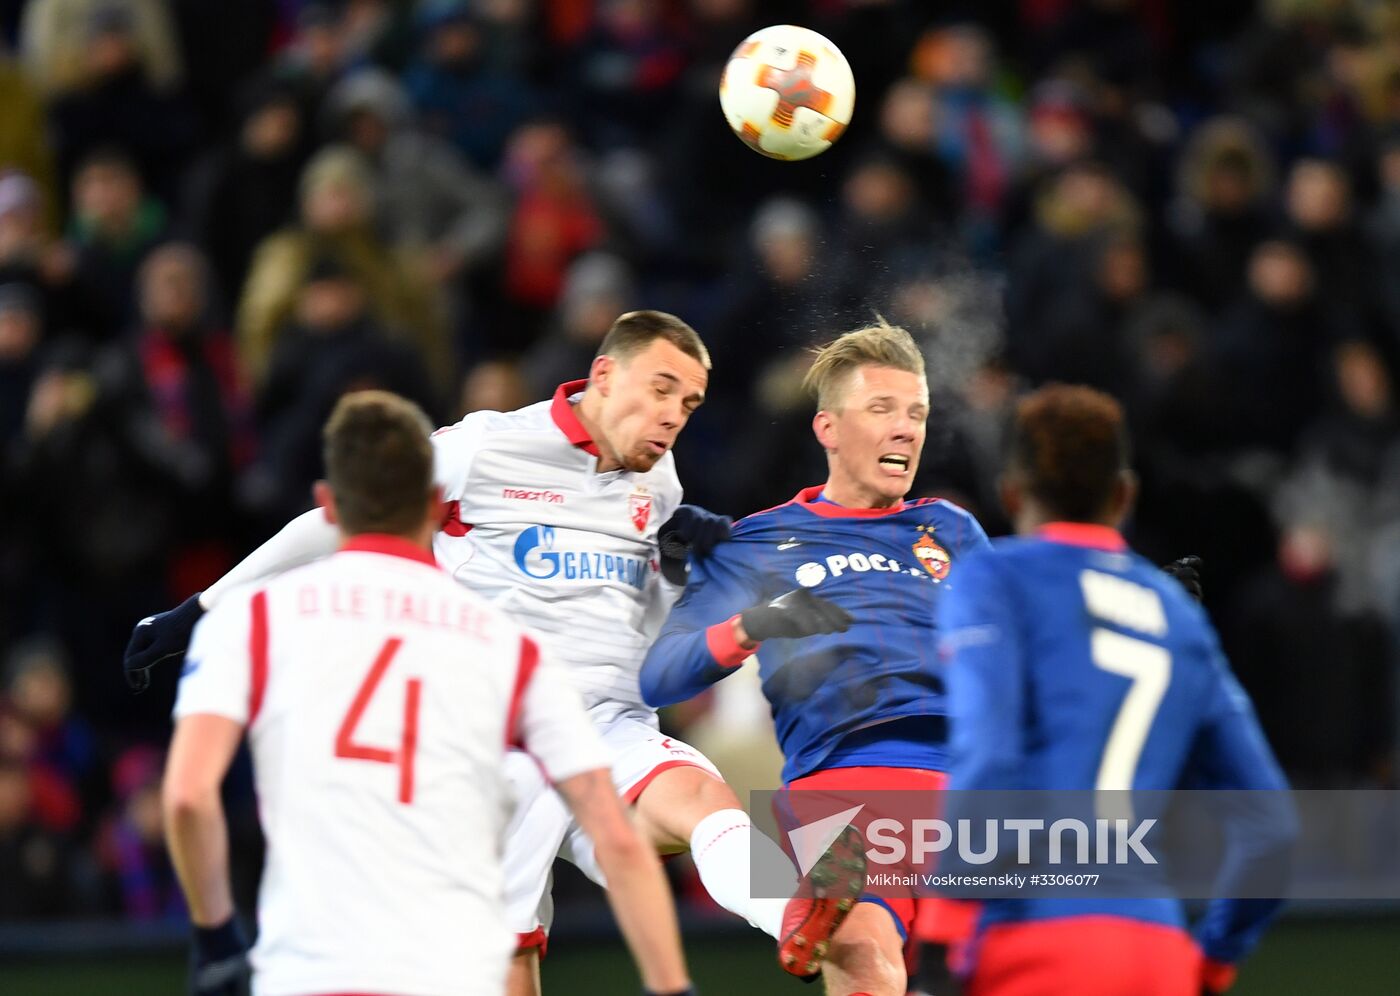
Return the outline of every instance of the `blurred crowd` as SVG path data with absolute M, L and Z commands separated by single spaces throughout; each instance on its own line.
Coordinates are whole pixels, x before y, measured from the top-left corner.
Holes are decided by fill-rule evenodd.
M 1149 557 L 1204 556 L 1207 602 L 1279 755 L 1299 786 L 1394 785 L 1400 582 L 1400 8 L 1381 0 L 948 0 L 0 0 L 0 882 L 0 917 L 113 912 L 154 919 L 180 910 L 161 844 L 156 788 L 174 673 L 137 699 L 121 686 L 119 658 L 132 623 L 197 591 L 311 501 L 321 422 L 342 392 L 379 385 L 415 398 L 439 422 L 545 399 L 559 382 L 581 377 L 613 317 L 638 306 L 675 311 L 700 331 L 715 358 L 710 398 L 683 435 L 676 455 L 689 500 L 737 516 L 782 501 L 825 475 L 800 383 L 809 347 L 879 314 L 912 330 L 927 350 L 935 411 L 916 491 L 962 501 L 998 534 L 995 478 L 1005 417 L 1021 390 L 1052 379 L 1087 382 L 1120 397 L 1131 416 L 1144 495 L 1128 534 Z M 844 50 L 859 82 L 854 123 L 834 149 L 806 164 L 766 161 L 731 136 L 717 107 L 717 79 L 730 52 L 752 29 L 785 21 L 815 27 Z M 703 701 L 672 721 L 716 723 Z

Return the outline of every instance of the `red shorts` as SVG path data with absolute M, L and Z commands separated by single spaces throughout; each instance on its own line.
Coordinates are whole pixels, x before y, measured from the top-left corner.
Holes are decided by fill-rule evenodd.
M 1191 937 L 1178 928 L 1113 916 L 1079 916 L 1032 922 L 999 924 L 988 927 L 976 941 L 975 966 L 966 991 L 967 996 L 1059 996 L 1070 991 L 1077 996 L 1198 996 L 1201 986 L 1202 954 Z
M 870 822 L 887 814 L 871 803 L 870 792 L 942 792 L 947 786 L 947 773 L 925 769 L 864 766 L 822 770 L 790 782 L 786 788 L 794 792 L 822 792 L 823 799 L 818 808 L 822 816 L 849 801 L 851 805 L 865 804 L 852 823 L 864 835 Z M 966 938 L 972 933 L 977 913 L 977 904 L 928 897 L 878 896 L 866 894 L 860 900 L 881 905 L 889 911 L 902 938 L 907 941 L 917 921 L 917 939 L 947 944 Z M 802 818 L 803 805 L 798 799 L 790 802 L 800 825 L 811 820 Z M 885 869 L 895 871 L 916 871 L 911 869 Z

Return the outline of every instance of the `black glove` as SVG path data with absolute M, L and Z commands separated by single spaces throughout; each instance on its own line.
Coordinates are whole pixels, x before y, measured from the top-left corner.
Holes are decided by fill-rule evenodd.
M 696 991 L 693 986 L 682 990 L 671 992 L 663 992 L 643 989 L 643 996 L 696 996 Z
M 848 612 L 833 602 L 813 594 L 809 589 L 799 588 L 764 603 L 745 610 L 739 615 L 745 632 L 751 640 L 758 642 L 771 638 L 798 638 L 821 634 L 847 631 L 853 619 Z
M 194 996 L 239 996 L 244 992 L 250 969 L 247 954 L 247 944 L 234 916 L 224 923 L 214 928 L 195 928 L 191 956 L 190 993 Z
M 150 685 L 150 668 L 170 658 L 182 658 L 188 646 L 193 630 L 205 611 L 198 599 L 198 594 L 187 599 L 174 609 L 145 618 L 137 623 L 126 649 L 123 662 L 124 672 L 127 684 L 135 693 L 143 691 Z
M 1163 571 L 1178 581 L 1197 602 L 1203 601 L 1203 590 L 1200 578 L 1200 571 L 1203 566 L 1203 561 L 1199 556 L 1189 555 L 1175 560 L 1168 564 L 1161 566 Z
M 717 544 L 729 538 L 732 522 L 728 517 L 716 514 L 694 505 L 681 505 L 658 531 L 658 542 L 662 556 L 684 560 L 689 553 L 703 557 L 712 551 Z

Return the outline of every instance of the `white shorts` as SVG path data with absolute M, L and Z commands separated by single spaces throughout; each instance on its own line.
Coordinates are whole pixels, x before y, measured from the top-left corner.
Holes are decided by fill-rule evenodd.
M 592 843 L 573 819 L 561 797 L 555 792 L 532 757 L 521 751 L 511 751 L 507 757 L 505 771 L 518 804 L 506 830 L 503 858 L 507 923 L 517 934 L 520 948 L 538 947 L 543 951 L 552 921 L 552 866 L 556 856 L 567 859 L 600 885 L 605 884 L 594 859 Z M 692 765 L 721 780 L 721 773 L 703 754 L 683 742 L 662 735 L 657 728 L 655 713 L 641 707 L 615 708 L 591 712 L 603 740 L 613 754 L 612 778 L 624 803 L 632 804 L 658 774 L 675 767 Z

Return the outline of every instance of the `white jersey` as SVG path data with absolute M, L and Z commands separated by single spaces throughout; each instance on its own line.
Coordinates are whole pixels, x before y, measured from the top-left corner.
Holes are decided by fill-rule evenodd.
M 502 837 L 510 805 L 504 772 L 507 741 L 519 738 L 555 782 L 611 761 L 576 695 L 522 628 L 435 568 L 427 552 L 390 537 L 361 536 L 332 556 L 223 597 L 197 626 L 180 684 L 174 715 L 217 714 L 247 726 L 268 850 L 259 902 L 254 991 L 262 996 L 340 992 L 390 992 L 407 996 L 499 996 L 516 940 L 503 915 Z
M 598 451 L 574 413 L 570 399 L 583 391 L 586 381 L 562 385 L 553 399 L 508 413 L 478 412 L 434 434 L 436 473 L 449 505 L 449 517 L 433 543 L 438 563 L 463 585 L 489 599 L 546 639 L 556 659 L 566 665 L 587 706 L 609 703 L 646 709 L 637 686 L 641 662 L 680 590 L 659 577 L 657 530 L 680 505 L 682 492 L 669 451 L 647 472 L 597 472 Z

